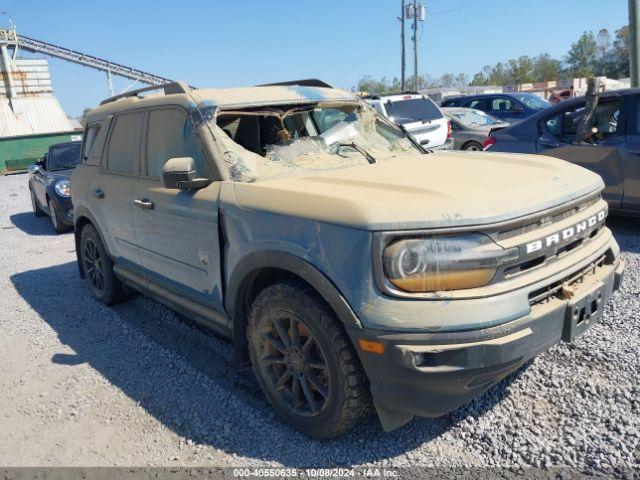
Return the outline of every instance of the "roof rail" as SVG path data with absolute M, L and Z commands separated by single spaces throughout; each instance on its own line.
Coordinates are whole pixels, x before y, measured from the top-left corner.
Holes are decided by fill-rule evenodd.
M 335 87 L 321 80 L 317 79 L 304 79 L 300 80 L 287 81 L 257 85 L 258 87 L 269 86 L 291 86 L 312 87 L 331 88 L 335 88 Z
M 122 98 L 131 97 L 135 97 L 144 92 L 156 90 L 163 90 L 165 95 L 187 93 L 191 91 L 191 88 L 185 82 L 179 81 L 169 83 L 154 85 L 134 90 L 128 91 L 108 98 L 99 103 L 102 105 L 113 102 Z

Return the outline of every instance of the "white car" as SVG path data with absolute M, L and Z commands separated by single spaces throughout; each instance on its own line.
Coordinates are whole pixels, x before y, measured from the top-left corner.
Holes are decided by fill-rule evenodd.
M 371 95 L 363 98 L 381 114 L 398 124 L 408 133 L 423 147 L 430 150 L 453 149 L 453 142 L 450 123 L 436 104 L 425 95 L 409 92 L 405 93 L 382 95 Z

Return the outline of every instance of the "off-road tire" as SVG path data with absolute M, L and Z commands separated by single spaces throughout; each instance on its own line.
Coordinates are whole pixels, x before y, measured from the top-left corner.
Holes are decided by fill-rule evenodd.
M 462 148 L 462 150 L 467 151 L 483 151 L 483 147 L 479 142 L 473 141 L 468 141 Z
M 48 204 L 50 216 L 51 223 L 53 228 L 56 232 L 56 233 L 61 234 L 67 232 L 70 228 L 68 225 L 64 224 L 62 219 L 54 202 L 49 200 Z
M 30 192 L 31 199 L 33 212 L 36 217 L 41 217 L 45 215 L 45 213 L 40 207 L 38 201 L 32 188 L 29 188 Z
M 278 414 L 297 429 L 315 438 L 329 439 L 341 436 L 370 414 L 372 407 L 368 381 L 352 344 L 337 316 L 321 297 L 310 287 L 300 282 L 286 281 L 268 286 L 260 292 L 250 307 L 247 332 L 248 346 L 253 370 L 263 392 Z M 310 387 L 313 396 L 320 396 L 320 389 L 306 380 L 307 390 L 301 387 L 305 381 L 306 374 L 302 372 L 292 374 L 300 378 L 292 378 L 290 387 L 286 385 L 277 389 L 267 363 L 266 358 L 273 358 L 273 354 L 263 359 L 264 349 L 273 347 L 264 337 L 265 332 L 272 332 L 273 319 L 283 315 L 297 319 L 296 332 L 304 331 L 307 336 L 297 338 L 298 346 L 302 343 L 301 338 L 308 340 L 313 334 L 317 352 L 321 351 L 327 367 L 320 375 L 327 381 L 321 410 L 317 413 L 305 414 L 294 412 L 294 382 L 299 382 L 298 396 L 306 397 Z M 305 358 L 306 365 L 313 363 L 313 359 Z M 285 332 L 292 337 L 290 322 L 290 329 Z M 289 369 L 290 364 L 278 368 Z M 316 368 L 304 365 L 303 369 Z M 317 381 L 319 377 L 312 373 Z M 290 396 L 288 401 L 284 396 Z
M 80 251 L 80 258 L 88 285 L 92 295 L 106 305 L 112 305 L 122 301 L 127 298 L 120 282 L 115 275 L 113 271 L 113 264 L 105 249 L 100 237 L 95 228 L 91 225 L 87 225 L 81 230 Z M 95 272 L 91 270 L 91 264 L 93 264 L 95 269 L 99 269 L 103 280 L 100 282 L 96 280 Z M 99 265 L 96 265 L 96 259 L 99 259 Z M 90 252 L 94 252 L 91 259 Z

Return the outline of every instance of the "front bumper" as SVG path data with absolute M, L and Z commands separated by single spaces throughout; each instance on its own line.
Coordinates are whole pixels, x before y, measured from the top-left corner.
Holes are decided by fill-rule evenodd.
M 535 356 L 562 340 L 570 341 L 585 331 L 601 318 L 602 308 L 619 286 L 623 276 L 624 264 L 618 256 L 612 263 L 603 264 L 582 276 L 580 282 L 571 286 L 571 293 L 564 293 L 569 299 L 556 295 L 532 305 L 530 314 L 504 324 L 482 329 L 436 333 L 395 333 L 366 329 L 349 331 L 356 346 L 360 339 L 384 343 L 384 354 L 360 352 L 361 361 L 370 381 L 373 398 L 383 427 L 388 430 L 401 426 L 415 416 L 437 417 L 454 410 L 489 388 Z M 591 307 L 597 308 L 591 316 Z
M 56 206 L 60 214 L 60 218 L 66 226 L 74 226 L 74 217 L 73 206 L 72 202 L 71 197 L 61 197 L 60 195 L 56 195 L 55 198 Z

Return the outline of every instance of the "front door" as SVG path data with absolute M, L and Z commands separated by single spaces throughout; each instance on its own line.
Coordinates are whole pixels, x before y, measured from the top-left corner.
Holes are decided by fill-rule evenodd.
M 580 142 L 576 141 L 577 127 L 584 113 L 584 103 L 578 103 L 557 112 L 541 121 L 539 136 L 537 142 L 537 152 L 543 154 L 563 159 L 588 169 L 600 175 L 605 183 L 604 197 L 612 208 L 621 208 L 624 191 L 624 164 L 625 138 L 622 117 L 622 99 L 602 99 L 596 109 L 589 135 Z
M 207 187 L 199 190 L 185 191 L 164 188 L 161 180 L 164 163 L 171 158 L 182 157 L 191 157 L 195 160 L 198 177 L 211 178 L 211 172 L 197 136 L 185 110 L 177 107 L 150 109 L 146 122 L 146 145 L 141 179 L 135 181 L 132 189 L 133 207 L 133 219 L 143 267 L 149 279 L 192 300 L 221 312 L 223 311 L 221 289 L 218 202 L 220 182 L 213 182 Z

